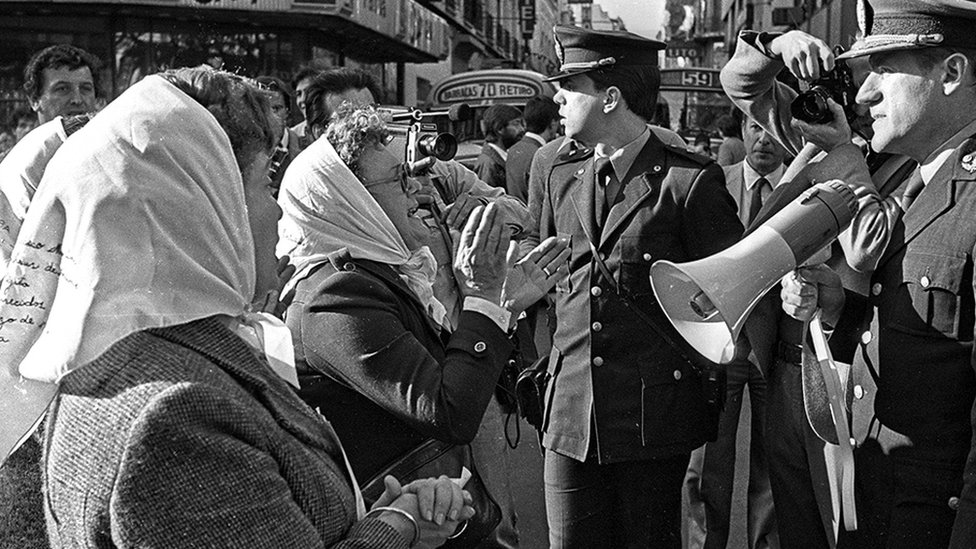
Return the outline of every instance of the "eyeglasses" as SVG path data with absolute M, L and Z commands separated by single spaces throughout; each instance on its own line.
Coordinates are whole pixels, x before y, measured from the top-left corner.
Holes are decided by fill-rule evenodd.
M 411 186 L 408 180 L 408 173 L 405 163 L 396 165 L 395 174 L 388 177 L 369 181 L 363 181 L 363 186 L 368 189 L 374 187 L 398 182 L 402 191 L 406 194 L 411 194 Z

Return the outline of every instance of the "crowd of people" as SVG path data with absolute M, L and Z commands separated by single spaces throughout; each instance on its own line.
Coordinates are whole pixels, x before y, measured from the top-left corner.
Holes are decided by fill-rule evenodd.
M 31 106 L 8 123 L 18 134 L 0 162 L 0 408 L 4 416 L 0 438 L 0 541 L 19 547 L 521 547 L 516 492 L 544 490 L 549 547 L 724 548 L 740 529 L 749 548 L 976 548 L 976 376 L 974 364 L 976 232 L 968 229 L 976 202 L 976 7 L 949 0 L 873 0 L 856 44 L 842 55 L 808 32 L 742 32 L 720 79 L 737 112 L 722 117 L 718 164 L 654 121 L 662 43 L 627 32 L 555 27 L 560 60 L 555 97 L 487 108 L 481 120 L 485 143 L 473 171 L 453 160 L 409 164 L 370 74 L 350 68 L 300 71 L 290 83 L 271 76 L 248 78 L 207 67 L 173 69 L 143 78 L 111 101 L 101 95 L 98 58 L 70 45 L 38 51 L 27 66 L 24 87 Z M 851 222 L 816 262 L 792 271 L 755 306 L 727 364 L 707 363 L 680 337 L 656 299 L 648 271 L 658 259 L 681 263 L 707 258 L 764 229 L 765 223 L 815 184 L 833 180 L 849 190 L 858 206 Z M 514 484 L 507 424 L 517 412 L 511 381 L 524 368 L 545 370 L 538 431 L 543 472 L 532 487 Z M 842 64 L 852 69 L 856 102 L 823 101 L 830 114 L 819 121 L 796 119 L 790 108 L 798 92 L 777 78 L 782 72 L 812 83 Z M 749 467 L 735 467 L 744 395 L 751 404 Z M 732 494 L 737 470 L 748 473 L 746 505 L 736 514 Z M 813 342 L 821 324 L 829 340 L 832 370 Z

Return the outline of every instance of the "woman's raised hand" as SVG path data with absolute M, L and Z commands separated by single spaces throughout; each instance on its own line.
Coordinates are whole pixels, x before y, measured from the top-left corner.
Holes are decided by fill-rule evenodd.
M 568 275 L 570 253 L 569 238 L 549 237 L 533 249 L 523 258 L 515 262 L 510 255 L 510 262 L 515 263 L 510 269 L 504 287 L 502 305 L 513 314 L 518 314 L 547 294 L 558 281 Z
M 458 240 L 454 264 L 454 273 L 462 296 L 482 298 L 496 304 L 500 304 L 502 291 L 509 266 L 507 256 L 510 237 L 496 206 L 494 203 L 476 207 L 468 218 Z

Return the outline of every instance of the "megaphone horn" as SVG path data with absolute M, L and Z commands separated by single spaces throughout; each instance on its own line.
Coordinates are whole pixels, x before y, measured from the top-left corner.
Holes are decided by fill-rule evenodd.
M 736 341 L 751 311 L 759 301 L 783 276 L 807 261 L 817 252 L 832 242 L 850 223 L 857 211 L 856 197 L 851 189 L 841 181 L 834 180 L 818 184 L 809 189 L 745 238 L 727 249 L 703 259 L 679 264 L 660 259 L 652 265 L 650 274 L 652 288 L 667 317 L 686 341 L 705 357 L 717 363 L 727 363 L 733 359 Z

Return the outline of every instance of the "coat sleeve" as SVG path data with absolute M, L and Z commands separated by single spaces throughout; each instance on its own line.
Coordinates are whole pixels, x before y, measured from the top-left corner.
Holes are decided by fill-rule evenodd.
M 437 162 L 435 166 L 444 166 L 434 170 L 444 177 L 447 185 L 451 187 L 453 196 L 460 196 L 465 193 L 477 198 L 495 203 L 506 224 L 513 228 L 513 234 L 524 234 L 529 222 L 529 214 L 526 205 L 518 199 L 505 193 L 504 189 L 497 187 L 493 187 L 481 180 L 477 174 L 456 161 Z
M 727 248 L 739 240 L 743 232 L 743 227 L 738 217 L 736 204 L 726 186 L 724 172 L 717 164 L 710 162 L 697 174 L 689 190 L 683 210 L 681 223 L 684 248 L 690 259 L 700 259 Z
M 801 178 L 805 180 L 799 183 L 807 186 L 830 179 L 840 179 L 854 191 L 858 201 L 858 211 L 849 228 L 838 237 L 848 263 L 854 270 L 865 271 L 874 269 L 890 237 L 890 231 L 901 210 L 893 199 L 882 199 L 875 188 L 862 154 L 854 145 L 843 145 L 825 154 L 817 154 L 812 145 L 804 145 L 801 135 L 791 125 L 790 103 L 797 95 L 792 89 L 776 80 L 776 75 L 785 68 L 781 60 L 768 57 L 757 48 L 758 33 L 746 30 L 740 34 L 735 54 L 721 71 L 723 88 L 736 106 L 759 124 L 797 158 L 784 175 L 784 184 Z
M 269 454 L 263 424 L 253 417 L 256 409 L 214 388 L 197 384 L 179 384 L 160 393 L 145 407 L 133 425 L 111 497 L 112 540 L 119 548 L 224 547 L 251 547 L 352 548 L 407 547 L 407 543 L 390 525 L 372 518 L 353 525 L 339 488 L 348 481 L 341 474 L 344 465 L 336 464 L 326 452 L 316 452 L 315 457 L 329 463 L 317 469 L 307 462 L 294 467 L 308 467 L 310 472 L 334 476 L 333 491 L 317 495 L 331 528 L 325 540 L 296 502 L 296 495 L 283 477 L 280 464 Z
M 971 444 L 963 475 L 963 485 L 959 500 L 959 504 L 956 514 L 949 549 L 970 549 L 976 546 L 976 401 L 974 401 L 971 413 L 971 422 L 973 429 Z M 971 356 L 971 362 L 976 368 L 976 347 Z M 976 291 L 976 277 L 974 277 L 972 290 Z M 976 248 L 972 251 L 976 255 Z
M 301 304 L 301 340 L 309 365 L 318 370 L 338 377 L 385 410 L 421 433 L 447 442 L 468 443 L 474 438 L 503 366 L 512 350 L 512 345 L 503 331 L 485 315 L 470 311 L 462 311 L 457 328 L 448 341 L 442 364 L 426 345 L 441 346 L 439 341 L 421 339 L 407 328 L 401 317 L 403 304 L 385 284 L 369 275 L 357 272 L 338 272 L 317 283 L 308 303 Z
M 757 48 L 759 33 L 751 31 L 743 31 L 739 36 L 734 55 L 722 69 L 720 77 L 725 92 L 736 106 L 750 118 L 757 121 L 772 137 L 781 143 L 792 156 L 796 156 L 803 147 L 802 137 L 790 125 L 791 118 L 790 105 L 796 94 L 792 89 L 776 80 L 776 75 L 786 67 L 781 60 L 768 57 Z
M 506 179 L 506 190 L 509 195 L 526 202 L 528 198 L 528 183 L 529 175 L 528 171 L 531 161 L 531 156 L 535 151 L 518 144 L 509 149 L 508 154 L 508 158 L 505 165 Z

